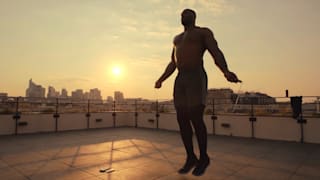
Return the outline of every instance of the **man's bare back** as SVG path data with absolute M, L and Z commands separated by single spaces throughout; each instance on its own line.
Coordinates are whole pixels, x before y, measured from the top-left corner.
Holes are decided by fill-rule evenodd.
M 205 41 L 205 34 L 206 28 L 195 27 L 193 28 L 188 30 L 178 35 L 174 38 L 174 42 L 175 62 L 178 69 L 179 70 L 189 70 L 193 68 L 196 68 L 203 65 L 203 55 L 206 49 L 207 49 Z

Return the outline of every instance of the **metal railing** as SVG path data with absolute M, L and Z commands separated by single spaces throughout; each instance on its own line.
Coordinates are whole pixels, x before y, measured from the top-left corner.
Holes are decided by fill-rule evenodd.
M 175 113 L 175 109 L 172 101 L 168 100 L 167 101 L 159 100 L 140 100 L 120 101 L 118 102 L 114 101 L 92 100 L 76 100 L 68 98 L 52 98 L 48 99 L 42 98 L 12 97 L 9 97 L 4 99 L 0 99 L 0 114 L 12 114 L 18 112 L 22 114 L 40 113 L 44 114 L 51 113 L 79 113 L 112 112 L 153 112 L 158 111 L 161 113 Z M 270 102 L 263 100 L 268 98 L 254 98 L 241 102 L 235 102 L 234 100 L 227 98 L 216 98 L 208 99 L 205 111 L 205 114 L 212 114 L 213 112 L 216 114 L 226 115 L 230 114 L 245 115 L 252 114 L 260 116 L 275 116 L 288 117 L 292 115 L 292 109 L 290 103 L 290 98 L 280 97 L 274 97 L 278 101 Z M 319 117 L 320 113 L 319 107 L 320 103 L 319 102 L 320 98 L 317 96 L 302 96 L 304 102 L 302 105 L 302 110 L 306 117 Z
M 18 134 L 18 127 L 22 122 L 18 122 L 24 114 L 51 114 L 55 121 L 55 131 L 58 131 L 59 118 L 64 114 L 69 113 L 83 113 L 87 120 L 87 128 L 90 129 L 90 118 L 93 113 L 111 112 L 113 120 L 113 127 L 116 127 L 116 121 L 117 113 L 128 112 L 133 112 L 135 121 L 134 127 L 139 127 L 138 122 L 139 113 L 145 112 L 150 113 L 154 113 L 156 126 L 156 129 L 159 129 L 159 120 L 162 113 L 175 113 L 173 101 L 154 101 L 138 100 L 122 101 L 118 102 L 114 101 L 90 100 L 77 100 L 69 98 L 39 98 L 17 97 L 9 97 L 4 99 L 0 99 L 0 114 L 12 114 L 12 117 L 15 121 L 15 134 Z M 293 113 L 292 109 L 292 105 L 289 97 L 275 97 L 273 101 L 266 99 L 253 97 L 255 98 L 248 98 L 241 101 L 228 98 L 216 98 L 208 99 L 205 111 L 206 116 L 211 114 L 213 135 L 216 128 L 215 122 L 218 118 L 219 115 L 226 115 L 249 116 L 249 121 L 251 125 L 251 137 L 255 138 L 255 130 L 254 125 L 258 119 L 257 117 L 262 116 L 291 117 Z M 303 135 L 304 135 L 303 124 L 307 123 L 306 118 L 320 118 L 319 105 L 319 96 L 306 96 L 301 97 L 304 102 L 301 107 L 301 113 L 296 119 L 301 128 L 301 142 L 304 142 Z

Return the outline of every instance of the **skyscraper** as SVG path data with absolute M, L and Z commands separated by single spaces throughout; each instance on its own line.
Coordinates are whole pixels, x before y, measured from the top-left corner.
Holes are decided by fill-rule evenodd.
M 82 89 L 78 89 L 74 91 L 72 91 L 72 99 L 82 100 L 84 95 L 84 94 Z
M 96 100 L 102 100 L 101 91 L 97 88 L 93 88 L 95 89 L 90 89 L 89 95 L 89 99 Z
M 29 81 L 29 86 L 26 91 L 26 97 L 35 97 L 44 98 L 45 96 L 45 88 L 44 88 L 40 85 L 38 85 L 31 81 L 33 80 L 31 78 Z
M 61 93 L 60 97 L 63 98 L 67 98 L 68 97 L 68 93 L 66 89 L 63 88 L 61 91 Z
M 59 97 L 59 92 L 56 91 L 54 87 L 50 86 L 48 88 L 47 98 L 55 98 Z
M 114 94 L 114 100 L 118 102 L 120 102 L 124 101 L 124 97 L 123 93 L 119 91 L 115 91 Z
M 107 98 L 107 102 L 110 102 L 108 103 L 113 102 L 113 97 L 112 96 L 108 96 Z

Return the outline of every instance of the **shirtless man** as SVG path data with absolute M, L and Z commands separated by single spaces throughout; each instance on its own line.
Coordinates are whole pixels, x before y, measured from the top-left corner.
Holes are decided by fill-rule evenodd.
M 161 88 L 162 82 L 166 80 L 175 70 L 177 67 L 178 71 L 178 74 L 175 80 L 174 89 L 174 104 L 176 109 L 178 122 L 181 136 L 186 152 L 187 156 L 185 164 L 178 172 L 182 174 L 187 173 L 194 167 L 192 174 L 196 176 L 199 176 L 203 174 L 210 163 L 210 159 L 207 153 L 207 132 L 205 124 L 203 120 L 203 116 L 205 105 L 207 90 L 207 76 L 203 66 L 203 56 L 206 50 L 211 54 L 216 64 L 223 73 L 227 80 L 234 83 L 241 82 L 234 73 L 229 71 L 223 53 L 219 48 L 211 30 L 207 28 L 199 27 L 195 25 L 196 13 L 190 9 L 184 9 L 181 15 L 181 22 L 184 27 L 184 32 L 178 35 L 174 39 L 174 47 L 172 51 L 170 63 L 166 67 L 165 71 L 155 83 L 155 88 Z M 193 150 L 192 133 L 191 123 L 194 128 L 198 143 L 200 152 L 200 158 L 198 159 Z

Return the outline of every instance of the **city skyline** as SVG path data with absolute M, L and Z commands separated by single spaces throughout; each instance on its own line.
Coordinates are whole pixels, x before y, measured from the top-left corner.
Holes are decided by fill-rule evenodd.
M 12 96 L 23 96 L 29 77 L 33 77 L 40 84 L 47 87 L 53 84 L 56 89 L 89 89 L 94 86 L 100 89 L 104 98 L 112 95 L 115 90 L 125 92 L 127 97 L 140 97 L 148 99 L 172 99 L 172 90 L 175 73 L 164 83 L 162 89 L 158 90 L 153 89 L 154 83 L 164 70 L 170 59 L 173 37 L 184 30 L 180 23 L 180 13 L 185 8 L 194 8 L 197 13 L 197 25 L 212 28 L 220 47 L 225 54 L 230 70 L 235 71 L 244 82 L 240 91 L 264 92 L 272 96 L 285 96 L 285 90 L 289 89 L 289 95 L 318 96 L 320 91 L 320 85 L 313 81 L 318 75 L 318 68 L 320 64 L 318 57 L 318 48 L 320 25 L 316 23 L 320 16 L 318 9 L 320 2 L 315 0 L 304 1 L 300 0 L 267 1 L 257 0 L 231 1 L 219 0 L 213 1 L 191 0 L 167 1 L 162 0 L 120 1 L 81 1 L 55 2 L 46 0 L 18 1 L 5 1 L 0 1 L 0 44 L 1 74 L 0 92 L 5 92 Z M 241 85 L 228 83 L 213 62 L 211 57 L 206 53 L 204 61 L 209 80 L 208 88 L 230 88 L 237 93 Z
M 69 97 L 73 99 L 83 99 L 98 100 L 102 100 L 103 98 L 101 95 L 101 91 L 97 88 L 92 88 L 88 91 L 84 91 L 83 89 L 76 89 L 72 91 L 71 92 L 69 96 L 68 94 L 68 90 L 65 88 L 61 88 L 61 92 L 55 89 L 54 86 L 49 85 L 47 91 L 46 90 L 43 86 L 32 81 L 32 77 L 29 81 L 29 85 L 26 91 L 25 97 L 44 98 L 67 98 Z
M 140 100 L 154 100 L 152 99 L 144 99 L 141 97 L 125 97 L 123 91 L 114 91 L 113 96 L 109 95 L 105 97 L 101 96 L 102 92 L 97 88 L 92 88 L 88 91 L 84 91 L 83 89 L 75 89 L 69 94 L 67 88 L 62 88 L 61 91 L 55 89 L 55 86 L 49 85 L 47 89 L 40 84 L 33 82 L 32 77 L 29 81 L 29 85 L 26 89 L 26 93 L 25 96 L 21 96 L 19 97 L 44 98 L 68 98 L 80 100 L 105 100 L 109 102 L 113 101 L 120 102 Z M 217 101 L 227 102 L 230 103 L 232 99 L 238 101 L 236 98 L 240 98 L 242 102 L 243 101 L 250 102 L 250 98 L 260 98 L 264 102 L 265 100 L 272 99 L 270 102 L 271 104 L 276 102 L 275 97 L 272 97 L 262 92 L 247 92 L 249 91 L 241 92 L 235 92 L 229 88 L 209 88 L 208 90 L 207 101 L 211 101 L 211 99 L 217 99 Z M 9 97 L 15 97 L 5 92 L 0 92 L 0 96 L 4 98 Z M 170 101 L 173 99 L 156 99 L 162 101 Z

